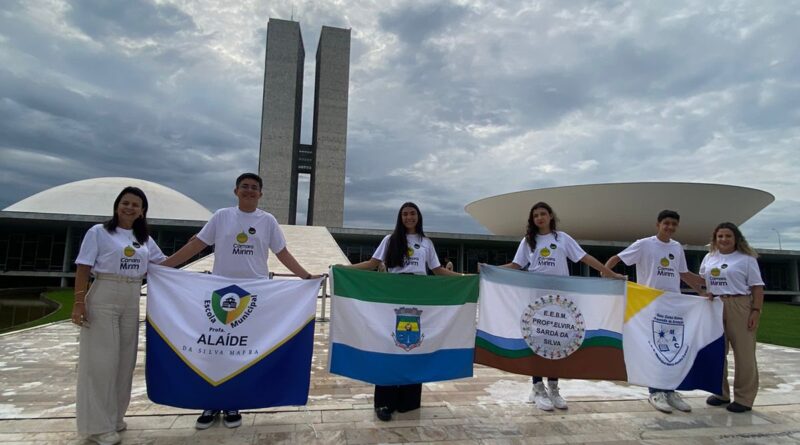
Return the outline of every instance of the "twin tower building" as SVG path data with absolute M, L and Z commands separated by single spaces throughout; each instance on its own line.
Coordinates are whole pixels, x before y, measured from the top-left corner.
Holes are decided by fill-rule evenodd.
M 267 28 L 266 53 L 259 163 L 259 174 L 264 180 L 263 195 L 259 207 L 273 214 L 281 224 L 296 224 L 298 175 L 302 173 L 311 175 L 307 219 L 307 225 L 342 227 L 343 217 L 348 105 L 350 41 L 350 30 L 325 26 L 321 30 L 316 56 L 312 144 L 300 144 L 305 51 L 298 22 L 270 19 Z

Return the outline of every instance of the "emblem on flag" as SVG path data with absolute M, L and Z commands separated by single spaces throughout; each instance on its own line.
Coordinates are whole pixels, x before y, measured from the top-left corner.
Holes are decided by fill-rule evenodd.
M 580 348 L 583 343 L 585 335 L 585 324 L 583 316 L 575 303 L 570 299 L 557 295 L 547 295 L 539 298 L 524 310 L 521 320 L 521 332 L 526 343 L 535 354 L 546 359 L 555 360 L 566 358 Z
M 665 364 L 680 362 L 686 354 L 685 353 L 676 361 L 678 354 L 682 351 L 684 343 L 684 321 L 682 317 L 677 316 L 657 314 L 652 321 L 653 346 L 660 361 Z
M 393 310 L 396 314 L 395 327 L 395 331 L 392 335 L 396 345 L 406 351 L 409 351 L 421 345 L 424 335 L 421 331 L 420 321 L 422 310 L 415 308 L 401 307 Z
M 251 294 L 247 291 L 236 285 L 231 285 L 212 292 L 212 297 L 210 302 L 211 312 L 207 311 L 207 315 L 212 323 L 218 320 L 220 323 L 235 327 L 242 323 L 247 317 L 256 307 L 257 296 Z

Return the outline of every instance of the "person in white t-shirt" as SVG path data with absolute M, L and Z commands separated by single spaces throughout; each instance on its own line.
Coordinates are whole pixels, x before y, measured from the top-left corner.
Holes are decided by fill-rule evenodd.
M 148 201 L 143 191 L 135 187 L 125 187 L 114 201 L 112 218 L 107 222 L 91 227 L 83 239 L 76 262 L 77 266 L 74 291 L 75 299 L 71 317 L 72 322 L 81 327 L 80 336 L 76 409 L 76 421 L 79 435 L 99 444 L 115 444 L 121 440 L 118 432 L 127 428 L 123 418 L 130 402 L 133 371 L 135 366 L 138 343 L 140 290 L 149 262 L 160 263 L 166 258 L 148 233 L 147 219 Z M 87 292 L 90 273 L 95 278 Z
M 432 241 L 425 236 L 423 228 L 423 217 L 417 205 L 411 202 L 405 202 L 399 209 L 393 234 L 385 236 L 370 259 L 348 267 L 366 270 L 374 270 L 384 263 L 389 273 L 427 275 L 428 268 L 436 275 L 459 276 L 463 274 L 450 271 L 441 266 Z M 374 395 L 374 407 L 377 417 L 383 421 L 390 421 L 394 411 L 405 412 L 420 408 L 422 384 L 412 384 L 410 385 L 386 386 L 376 385 Z
M 214 265 L 212 271 L 214 275 L 236 278 L 269 278 L 268 257 L 270 249 L 277 259 L 295 275 L 304 279 L 320 278 L 320 275 L 313 275 L 300 265 L 288 250 L 282 230 L 273 215 L 258 208 L 258 202 L 262 195 L 263 180 L 255 173 L 244 173 L 237 178 L 234 193 L 238 200 L 238 206 L 218 210 L 195 237 L 166 260 L 163 265 L 176 268 L 209 246 L 214 246 Z M 224 411 L 223 424 L 229 428 L 235 428 L 241 425 L 241 414 L 233 407 L 222 407 L 226 409 L 206 409 L 198 418 L 195 425 L 196 429 L 207 429 L 215 423 L 220 412 Z
M 557 218 L 551 206 L 544 202 L 538 202 L 532 206 L 529 212 L 526 235 L 521 241 L 512 262 L 501 266 L 514 269 L 525 269 L 530 272 L 563 276 L 569 276 L 567 259 L 576 262 L 581 262 L 590 266 L 599 272 L 618 279 L 625 279 L 624 276 L 613 272 L 592 256 L 586 253 L 572 237 L 566 233 L 557 230 Z M 558 378 L 549 377 L 546 388 L 542 376 L 532 376 L 533 389 L 528 400 L 542 410 L 551 411 L 555 408 L 567 409 L 567 402 L 560 394 L 558 386 Z
M 689 272 L 682 246 L 671 238 L 679 226 L 680 216 L 675 210 L 662 210 L 657 216 L 657 235 L 646 238 L 640 239 L 618 254 L 610 258 L 605 265 L 612 270 L 621 260 L 627 265 L 636 265 L 636 282 L 656 289 L 680 293 L 682 281 L 689 285 L 698 295 L 704 295 L 703 287 L 704 281 L 699 275 Z M 691 406 L 682 399 L 679 393 L 672 390 L 649 388 L 649 403 L 658 410 L 670 414 L 674 408 L 686 412 L 691 412 Z
M 727 370 L 727 356 L 724 368 L 722 394 L 709 396 L 706 403 L 713 406 L 727 405 L 727 411 L 739 413 L 751 410 L 758 390 L 759 383 L 756 356 L 756 334 L 764 299 L 764 284 L 757 261 L 757 253 L 751 248 L 739 229 L 734 223 L 724 222 L 717 226 L 712 235 L 709 252 L 702 261 L 699 272 L 704 279 L 711 298 L 718 297 L 723 301 L 723 319 L 726 342 L 726 356 L 729 349 L 733 349 L 734 363 L 734 402 L 730 401 L 730 389 Z

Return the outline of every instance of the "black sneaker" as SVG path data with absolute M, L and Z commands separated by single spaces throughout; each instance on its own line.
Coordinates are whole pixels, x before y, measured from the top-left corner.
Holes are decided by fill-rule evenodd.
M 224 414 L 223 421 L 224 425 L 228 428 L 234 428 L 239 427 L 242 423 L 242 416 L 240 415 L 238 410 L 226 410 Z
M 726 405 L 730 403 L 730 400 L 723 400 L 715 396 L 716 395 L 710 395 L 706 400 L 707 405 L 714 406 L 719 406 Z
M 220 411 L 221 410 L 206 410 L 197 418 L 195 426 L 197 430 L 203 430 L 208 428 L 212 426 L 215 422 Z
M 745 406 L 735 401 L 731 403 L 725 408 L 729 411 L 735 413 L 743 413 L 743 412 L 752 410 L 752 408 L 750 407 Z
M 390 421 L 392 417 L 392 413 L 390 409 L 387 407 L 379 407 L 374 409 L 378 418 L 382 421 Z

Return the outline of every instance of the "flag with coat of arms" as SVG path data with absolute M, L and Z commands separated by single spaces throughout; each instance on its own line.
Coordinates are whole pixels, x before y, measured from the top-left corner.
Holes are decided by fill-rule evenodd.
M 539 274 L 482 264 L 480 278 L 480 315 L 477 332 L 475 362 L 522 375 L 609 380 L 626 380 L 623 352 L 623 317 L 625 305 L 625 282 L 620 280 Z
M 663 291 L 628 282 L 623 339 L 623 346 L 629 383 L 662 389 L 689 390 L 698 389 L 721 395 L 723 368 L 725 361 L 725 341 L 723 325 L 723 303 L 718 299 L 710 300 L 704 297 Z
M 146 336 L 146 378 L 148 397 L 155 403 L 191 409 L 245 409 L 306 404 L 308 395 L 317 297 L 321 280 L 291 280 L 235 279 L 151 265 L 148 269 L 148 294 Z
M 331 270 L 333 292 L 331 312 L 329 372 L 378 385 L 402 385 L 471 377 L 473 370 L 478 276 L 455 277 L 410 275 L 373 272 L 335 266 Z
M 662 389 L 692 390 L 698 389 L 720 394 L 725 350 L 721 301 L 677 293 L 661 291 L 626 281 L 595 278 L 545 275 L 485 265 L 481 268 L 480 308 L 476 344 L 475 362 L 523 375 L 626 381 L 633 384 Z

